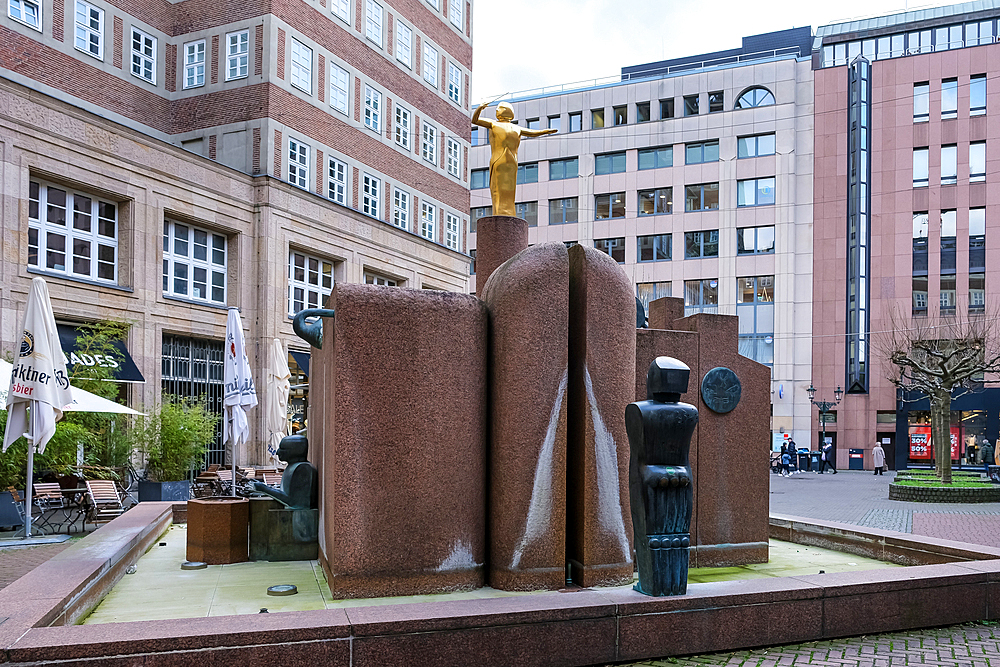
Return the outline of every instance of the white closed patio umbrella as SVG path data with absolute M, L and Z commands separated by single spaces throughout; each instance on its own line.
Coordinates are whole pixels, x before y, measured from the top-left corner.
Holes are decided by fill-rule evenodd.
M 236 453 L 238 445 L 247 441 L 250 431 L 246 411 L 254 407 L 259 403 L 246 352 L 241 320 L 238 308 L 230 307 L 228 313 L 226 333 L 224 368 L 223 435 L 223 442 L 230 445 L 233 496 L 236 497 Z
M 22 435 L 28 440 L 27 473 L 25 499 L 25 537 L 31 537 L 31 514 L 33 459 L 35 451 L 42 453 L 55 431 L 57 421 L 62 418 L 64 406 L 72 402 L 73 398 L 46 283 L 41 277 L 32 280 L 21 328 L 22 334 L 17 358 L 12 369 L 5 403 L 8 413 L 2 451 L 6 451 Z
M 267 411 L 268 451 L 272 464 L 277 465 L 277 452 L 280 441 L 287 433 L 287 408 L 290 389 L 290 372 L 287 361 L 287 355 L 279 339 L 275 338 L 270 346 L 268 370 L 266 381 Z

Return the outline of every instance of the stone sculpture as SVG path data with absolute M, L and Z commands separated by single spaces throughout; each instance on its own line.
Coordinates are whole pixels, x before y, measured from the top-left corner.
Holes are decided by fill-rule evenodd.
M 639 581 L 634 588 L 641 593 L 653 596 L 681 595 L 686 593 L 692 509 L 692 475 L 688 457 L 691 438 L 698 421 L 698 411 L 694 406 L 680 402 L 680 394 L 687 392 L 690 370 L 688 366 L 673 357 L 657 357 L 650 366 L 647 375 L 647 400 L 629 404 L 626 409 L 626 427 L 630 444 L 630 498 Z
M 267 494 L 282 503 L 290 509 L 316 509 L 318 505 L 318 477 L 316 468 L 307 461 L 308 447 L 307 437 L 300 435 L 285 436 L 280 442 L 277 454 L 279 460 L 285 461 L 288 465 L 282 476 L 280 488 L 272 487 L 260 482 L 254 482 L 254 490 Z

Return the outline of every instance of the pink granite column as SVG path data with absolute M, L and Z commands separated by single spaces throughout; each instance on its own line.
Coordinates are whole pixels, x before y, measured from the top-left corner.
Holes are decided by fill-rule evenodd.
M 634 400 L 635 334 L 635 299 L 630 281 L 620 266 L 609 255 L 587 246 L 577 245 L 570 248 L 569 415 L 567 454 L 567 556 L 573 580 L 582 586 L 617 585 L 632 581 L 633 575 L 631 511 L 629 501 L 629 444 L 625 424 L 625 407 Z
M 523 219 L 511 216 L 487 216 L 478 220 L 477 227 L 476 267 L 477 274 L 476 279 L 480 295 L 488 279 L 495 269 L 515 255 L 528 247 L 528 223 Z

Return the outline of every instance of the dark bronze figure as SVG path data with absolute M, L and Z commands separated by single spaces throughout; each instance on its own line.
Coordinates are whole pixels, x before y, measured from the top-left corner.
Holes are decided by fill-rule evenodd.
M 680 402 L 680 395 L 688 390 L 690 368 L 675 358 L 659 357 L 650 365 L 647 376 L 647 400 L 629 404 L 626 409 L 626 425 L 630 446 L 630 498 L 639 581 L 634 588 L 644 594 L 654 596 L 680 595 L 686 592 L 693 494 L 691 470 L 688 459 L 691 436 L 698 422 L 698 412 L 694 406 Z
M 282 476 L 280 489 L 258 482 L 253 483 L 255 490 L 271 496 L 291 509 L 318 509 L 318 476 L 315 467 L 307 461 L 308 445 L 307 437 L 300 435 L 285 436 L 280 442 L 277 455 L 280 460 L 285 461 L 288 465 Z

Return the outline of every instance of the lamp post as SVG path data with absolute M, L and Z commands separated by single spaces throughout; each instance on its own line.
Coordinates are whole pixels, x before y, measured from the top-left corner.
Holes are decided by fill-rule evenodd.
M 821 425 L 821 437 L 820 452 L 825 445 L 825 428 L 826 420 L 825 415 L 838 405 L 843 398 L 844 392 L 839 385 L 834 393 L 835 397 L 834 401 L 820 400 L 815 400 L 815 395 L 817 390 L 811 383 L 809 388 L 806 390 L 809 395 L 810 403 L 814 405 L 819 409 Z

